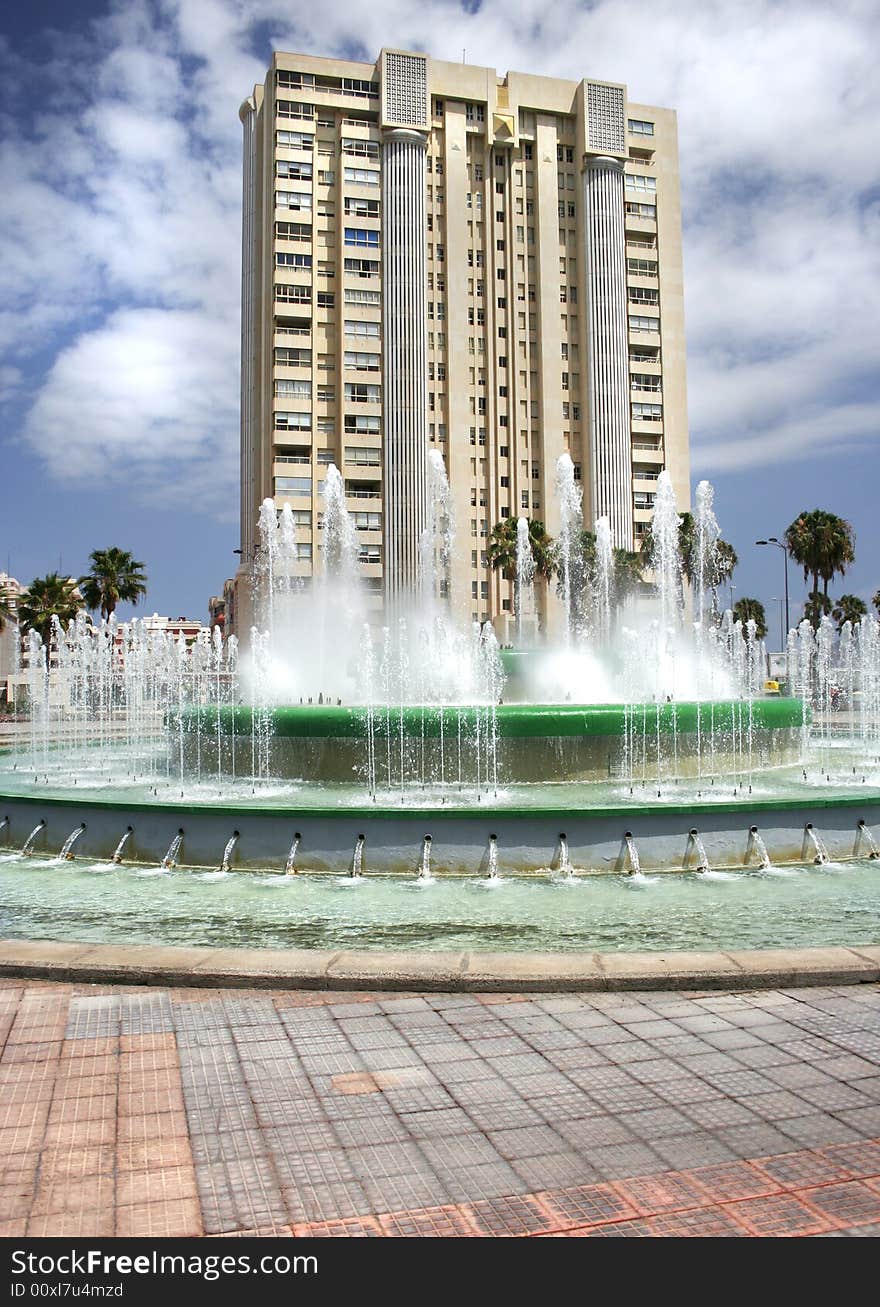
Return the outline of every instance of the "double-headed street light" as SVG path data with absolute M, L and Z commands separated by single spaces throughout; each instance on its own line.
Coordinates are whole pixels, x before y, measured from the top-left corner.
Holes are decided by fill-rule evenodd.
M 784 554 L 784 577 L 785 629 L 781 652 L 785 652 L 787 647 L 787 636 L 790 626 L 788 571 L 789 549 L 787 545 L 776 537 L 770 537 L 766 539 L 762 539 L 755 542 L 758 546 L 772 545 L 781 549 Z

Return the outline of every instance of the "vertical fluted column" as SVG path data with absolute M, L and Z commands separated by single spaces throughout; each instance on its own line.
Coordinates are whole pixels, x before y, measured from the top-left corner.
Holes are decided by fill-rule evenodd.
M 256 514 L 254 508 L 255 444 L 258 437 L 256 353 L 257 335 L 257 243 L 255 215 L 257 183 L 257 117 L 256 106 L 251 98 L 241 106 L 240 115 L 243 131 L 242 257 L 240 411 L 240 430 L 241 494 L 240 515 L 241 566 L 248 566 L 253 558 Z
M 584 176 L 586 278 L 588 294 L 588 349 L 592 506 L 593 518 L 609 517 L 614 546 L 632 550 L 634 543 L 630 433 L 630 412 L 624 206 L 624 171 L 621 161 L 607 156 L 591 156 L 585 161 Z
M 383 564 L 386 611 L 399 611 L 419 590 L 419 542 L 427 520 L 427 420 L 426 261 L 426 138 L 421 132 L 397 128 L 384 134 L 382 153 L 382 221 L 384 469 Z

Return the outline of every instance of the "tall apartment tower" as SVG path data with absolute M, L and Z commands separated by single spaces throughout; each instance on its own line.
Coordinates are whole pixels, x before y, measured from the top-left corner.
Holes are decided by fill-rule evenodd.
M 634 548 L 651 516 L 657 475 L 668 468 L 682 507 L 690 500 L 676 113 L 629 102 L 625 86 L 589 80 L 573 82 L 433 60 L 424 54 L 383 49 L 375 65 L 277 53 L 265 81 L 241 107 L 244 138 L 240 582 L 254 567 L 258 505 L 269 495 L 292 506 L 302 576 L 320 568 L 321 484 L 329 462 L 339 466 L 359 535 L 362 572 L 386 610 L 419 586 L 418 547 L 427 512 L 429 449 L 442 453 L 452 490 L 458 542 L 449 582 L 449 602 L 463 618 L 502 620 L 513 608 L 512 584 L 487 566 L 487 538 L 494 522 L 523 515 L 543 520 L 552 536 L 559 527 L 554 484 L 558 456 L 568 451 L 582 483 L 585 525 L 607 514 L 616 546 Z M 239 586 L 239 626 L 245 626 L 246 586 Z

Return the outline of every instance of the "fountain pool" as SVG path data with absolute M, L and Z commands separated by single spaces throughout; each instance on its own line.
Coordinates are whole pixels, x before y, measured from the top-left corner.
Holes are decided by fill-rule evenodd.
M 256 625 L 245 650 L 216 631 L 190 647 L 151 633 L 142 623 L 56 626 L 49 650 L 32 633 L 24 653 L 30 714 L 15 747 L 0 753 L 0 925 L 6 935 L 126 942 L 504 949 L 658 949 L 850 942 L 875 938 L 880 823 L 880 626 L 870 618 L 837 634 L 829 621 L 792 631 L 788 652 L 791 698 L 764 697 L 765 654 L 754 629 L 716 612 L 713 555 L 720 537 L 706 485 L 697 493 L 695 612 L 683 586 L 674 497 L 665 473 L 657 484 L 653 594 L 627 595 L 619 587 L 607 523 L 596 523 L 594 557 L 579 555 L 580 499 L 569 460 L 560 459 L 559 597 L 538 594 L 527 529 L 516 531 L 517 650 L 501 650 L 489 624 L 461 629 L 444 603 L 455 536 L 441 459 L 431 460 L 435 503 L 420 551 L 423 581 L 411 608 L 375 624 L 358 577 L 356 538 L 337 469 L 326 470 L 322 576 L 312 587 L 299 582 L 291 511 L 264 504 Z M 558 641 L 535 645 L 535 615 L 556 604 L 564 626 Z

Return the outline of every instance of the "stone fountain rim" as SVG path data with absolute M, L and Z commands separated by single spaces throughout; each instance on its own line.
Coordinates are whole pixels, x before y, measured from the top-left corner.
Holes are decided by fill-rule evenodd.
M 345 805 L 215 803 L 155 798 L 97 798 L 59 793 L 50 789 L 39 795 L 0 790 L 0 804 L 54 805 L 75 809 L 95 808 L 101 810 L 168 812 L 177 814 L 266 817 L 305 817 L 321 819 L 383 820 L 388 819 L 439 820 L 497 816 L 499 820 L 528 820 L 566 815 L 571 819 L 629 818 L 639 816 L 687 816 L 695 814 L 796 811 L 860 807 L 880 803 L 880 789 L 866 786 L 861 794 L 780 799 L 741 798 L 717 801 L 700 800 L 684 803 L 626 803 L 597 806 L 573 806 L 561 796 L 558 805 L 505 805 L 488 801 L 475 805 L 383 806 L 369 803 Z M 573 782 L 559 782 L 562 790 Z
M 359 950 L 265 950 L 143 945 L 105 945 L 64 941 L 0 939 L 0 977 L 80 983 L 290 990 L 536 993 L 642 991 L 725 991 L 880 982 L 880 945 L 829 946 L 816 948 L 637 953 L 492 953 L 486 952 L 430 953 Z

